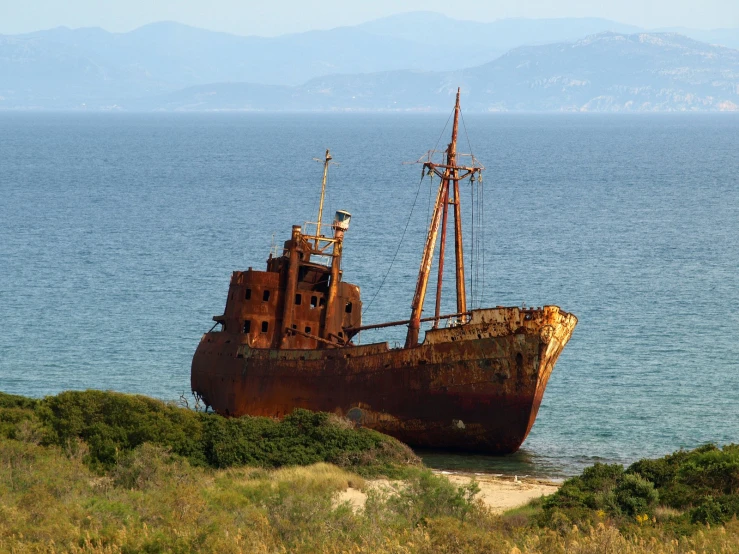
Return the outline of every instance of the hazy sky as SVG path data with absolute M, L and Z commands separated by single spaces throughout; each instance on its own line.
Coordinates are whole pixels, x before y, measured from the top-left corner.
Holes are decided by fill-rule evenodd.
M 13 34 L 63 25 L 71 27 L 99 26 L 111 31 L 127 31 L 147 23 L 164 20 L 172 20 L 208 29 L 231 32 L 236 34 L 268 36 L 354 24 L 396 13 L 420 10 L 436 11 L 461 19 L 488 21 L 510 17 L 601 17 L 650 28 L 673 26 L 683 26 L 695 28 L 739 27 L 739 0 L 453 0 L 284 0 L 33 0 L 0 0 L 0 33 Z

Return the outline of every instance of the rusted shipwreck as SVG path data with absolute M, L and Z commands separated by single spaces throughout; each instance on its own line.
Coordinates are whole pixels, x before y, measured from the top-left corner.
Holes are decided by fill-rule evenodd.
M 457 142 L 460 108 L 458 91 L 451 140 L 439 164 L 429 155 L 423 170 L 441 178 L 422 257 L 409 320 L 362 326 L 360 288 L 342 280 L 342 245 L 351 214 L 337 210 L 329 236 L 323 236 L 321 223 L 326 177 L 331 157 L 326 151 L 320 207 L 314 235 L 295 225 L 280 257 L 269 255 L 266 271 L 236 271 L 232 274 L 224 315 L 214 316 L 215 326 L 201 338 L 192 362 L 191 381 L 192 391 L 217 412 L 227 416 L 253 415 L 283 417 L 297 407 L 334 413 L 393 436 L 410 445 L 500 454 L 516 452 L 533 426 L 552 368 L 578 322 L 575 316 L 551 305 L 540 308 L 500 307 L 468 310 L 466 299 L 459 181 L 477 178 L 483 167 L 474 162 L 466 167 L 458 163 Z M 449 207 L 453 208 L 456 273 L 456 314 L 440 315 L 440 300 Z M 359 345 L 352 340 L 361 330 L 407 324 L 406 345 L 393 349 L 386 343 Z M 441 233 L 434 317 L 421 318 L 437 239 Z M 434 322 L 419 343 L 421 322 Z

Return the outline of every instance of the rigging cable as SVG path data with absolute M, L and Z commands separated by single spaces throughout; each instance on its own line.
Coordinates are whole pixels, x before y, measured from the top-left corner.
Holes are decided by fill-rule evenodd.
M 377 290 L 367 306 L 362 310 L 362 315 L 365 315 L 377 297 L 385 282 L 390 272 L 399 252 L 411 220 L 413 212 L 421 190 L 421 186 L 425 175 L 422 171 L 422 174 L 415 197 L 414 201 L 407 220 L 397 248 L 386 273 L 383 278 Z
M 485 282 L 486 271 L 485 266 L 485 247 L 486 241 L 485 237 L 484 212 L 484 189 L 482 177 L 482 173 L 480 173 L 479 178 L 480 195 L 481 199 L 480 205 L 481 209 L 481 217 L 483 224 L 481 228 L 482 234 L 482 246 L 483 244 L 482 253 L 482 279 L 481 298 L 481 302 L 484 302 Z
M 485 289 L 485 266 L 484 262 L 485 258 L 485 247 L 486 247 L 484 231 L 485 232 L 484 200 L 484 187 L 482 178 L 480 174 L 478 181 L 479 208 L 480 212 L 479 216 L 479 238 L 481 247 L 480 252 L 482 259 L 481 270 L 481 278 L 479 278 L 481 282 L 480 289 L 480 305 L 484 304 L 483 296 Z
M 436 150 L 440 141 L 443 136 L 445 131 L 454 112 L 454 109 L 452 109 L 443 129 L 438 138 L 433 150 L 431 152 L 432 156 Z M 461 114 L 461 110 L 460 108 L 460 112 Z
M 473 286 L 473 276 L 475 273 L 477 265 L 477 260 L 475 256 L 475 236 L 474 227 L 475 223 L 474 218 L 474 193 L 472 190 L 473 200 L 473 205 L 471 206 L 472 214 L 472 251 L 470 259 L 469 276 L 469 285 L 472 301 L 474 304 L 474 291 L 479 287 Z M 463 126 L 463 127 L 468 144 L 472 164 L 474 167 L 475 160 L 464 117 L 461 107 L 459 111 Z M 471 184 L 473 190 L 476 183 L 472 180 Z M 478 226 L 481 224 L 478 216 Z
M 396 259 L 409 225 L 421 189 L 421 185 L 424 177 L 424 173 L 422 170 L 422 175 L 418 187 L 414 202 L 397 248 L 389 267 L 378 288 L 371 300 L 363 310 L 361 315 L 365 315 L 378 295 L 384 284 Z M 433 150 L 429 152 L 429 159 L 433 155 L 449 123 L 454 112 L 454 108 L 450 113 L 443 129 L 438 138 Z M 427 216 L 430 223 L 430 202 L 433 180 L 433 172 L 430 172 L 431 178 L 429 197 L 429 213 Z
M 427 211 L 427 221 L 426 225 L 427 229 L 430 225 L 431 217 L 430 205 L 432 196 L 433 188 L 433 178 L 434 174 L 435 173 L 431 172 L 428 174 L 430 179 L 429 192 Z
M 478 307 L 482 307 L 482 291 L 480 285 L 480 263 L 481 249 L 485 247 L 481 244 L 482 216 L 481 212 L 482 208 L 482 202 L 480 196 L 481 186 L 478 178 L 475 184 L 475 192 L 477 196 L 477 210 L 478 214 L 477 221 L 477 232 L 476 236 L 477 242 L 477 253 L 475 271 L 476 289 L 478 296 Z

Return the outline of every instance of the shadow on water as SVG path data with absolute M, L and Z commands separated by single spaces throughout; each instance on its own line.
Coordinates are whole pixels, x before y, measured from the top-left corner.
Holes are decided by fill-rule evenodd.
M 586 460 L 578 460 L 578 464 L 539 455 L 532 451 L 523 449 L 509 455 L 497 456 L 432 449 L 414 449 L 415 453 L 421 458 L 427 467 L 438 470 L 495 474 L 509 476 L 530 477 L 557 480 L 562 480 L 579 473 L 581 469 L 600 460 L 593 458 Z

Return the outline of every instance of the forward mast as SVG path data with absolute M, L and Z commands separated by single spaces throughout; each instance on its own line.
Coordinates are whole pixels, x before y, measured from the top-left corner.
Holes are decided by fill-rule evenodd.
M 324 163 L 322 185 L 317 222 L 306 222 L 304 226 L 307 232 L 309 225 L 314 225 L 316 230 L 314 235 L 303 233 L 300 226 L 293 226 L 292 235 L 286 253 L 289 259 L 286 290 L 282 318 L 282 331 L 280 345 L 285 348 L 290 346 L 290 338 L 296 334 L 315 339 L 320 343 L 336 346 L 332 340 L 340 339 L 343 343 L 343 337 L 338 334 L 341 329 L 335 329 L 330 323 L 336 310 L 336 301 L 341 280 L 341 262 L 344 233 L 348 229 L 351 216 L 347 211 L 337 210 L 332 226 L 333 236 L 325 236 L 321 234 L 324 201 L 329 167 L 333 163 L 330 151 L 327 149 L 323 160 L 315 159 Z M 310 256 L 321 256 L 330 258 L 330 274 L 324 321 L 319 337 L 295 329 L 293 325 L 293 315 L 301 262 L 306 253 Z M 308 251 L 301 252 L 301 244 Z

